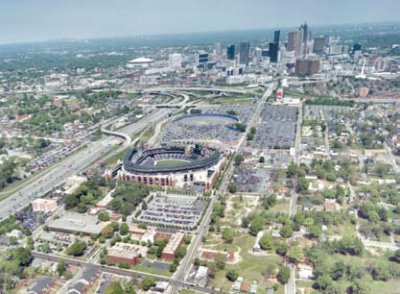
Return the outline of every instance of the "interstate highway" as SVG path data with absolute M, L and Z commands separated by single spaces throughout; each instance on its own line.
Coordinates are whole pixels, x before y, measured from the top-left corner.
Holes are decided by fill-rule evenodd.
M 0 202 L 0 218 L 1 220 L 21 210 L 29 204 L 34 199 L 42 196 L 53 189 L 61 185 L 71 176 L 84 170 L 90 165 L 100 159 L 109 151 L 113 148 L 112 143 L 114 139 L 107 137 L 94 142 L 89 143 L 87 147 L 80 150 L 60 162 L 49 168 L 49 171 L 45 173 L 36 180 L 25 185 L 8 197 Z M 125 134 L 132 135 L 141 132 L 151 123 L 158 121 L 167 115 L 172 110 L 162 109 L 154 112 L 150 114 L 138 121 L 121 129 Z

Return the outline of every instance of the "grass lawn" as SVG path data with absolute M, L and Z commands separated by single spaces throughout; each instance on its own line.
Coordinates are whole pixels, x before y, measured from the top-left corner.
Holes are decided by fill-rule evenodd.
M 163 276 L 167 277 L 171 277 L 173 273 L 172 273 L 168 271 L 164 271 L 159 269 L 147 267 L 140 264 L 139 264 L 135 266 L 131 269 L 138 271 L 146 273 L 149 273 Z
M 212 286 L 215 288 L 221 288 L 224 292 L 231 290 L 232 282 L 228 281 L 226 277 L 227 271 L 232 269 L 237 271 L 241 277 L 243 277 L 244 281 L 250 283 L 257 281 L 259 291 L 256 293 L 264 293 L 266 286 L 266 281 L 262 274 L 268 264 L 274 264 L 278 266 L 282 263 L 282 259 L 278 256 L 255 256 L 248 253 L 249 250 L 251 250 L 255 240 L 255 237 L 248 235 L 240 235 L 234 239 L 233 245 L 238 246 L 241 250 L 240 254 L 241 258 L 240 262 L 234 265 L 226 265 L 225 269 L 216 273 L 215 279 L 212 280 Z
M 221 99 L 216 99 L 212 101 L 212 103 L 217 104 L 225 105 L 234 104 L 247 104 L 252 102 L 253 98 L 219 98 Z

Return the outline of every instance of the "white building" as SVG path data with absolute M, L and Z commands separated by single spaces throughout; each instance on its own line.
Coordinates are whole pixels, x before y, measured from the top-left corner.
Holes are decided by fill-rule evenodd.
M 169 57 L 168 63 L 170 68 L 181 68 L 182 66 L 182 60 L 183 62 L 182 54 L 176 53 L 172 53 L 174 54 L 170 54 Z

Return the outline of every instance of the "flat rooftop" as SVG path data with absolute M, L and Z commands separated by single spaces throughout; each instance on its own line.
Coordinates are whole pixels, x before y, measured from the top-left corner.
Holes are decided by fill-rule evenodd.
M 144 246 L 137 245 L 118 242 L 112 247 L 107 251 L 107 256 L 109 256 L 121 258 L 126 258 L 130 259 L 141 256 L 144 257 L 146 256 L 148 248 Z
M 73 212 L 68 212 L 59 218 L 51 222 L 48 226 L 50 230 L 66 232 L 81 232 L 85 234 L 100 234 L 103 229 L 107 226 L 108 222 L 100 222 L 96 216 L 84 214 Z

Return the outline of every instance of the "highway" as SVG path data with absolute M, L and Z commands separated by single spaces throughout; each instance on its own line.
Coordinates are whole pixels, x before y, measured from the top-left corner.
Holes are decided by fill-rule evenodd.
M 61 185 L 71 176 L 83 171 L 94 162 L 103 158 L 115 145 L 111 144 L 116 140 L 110 137 L 106 137 L 94 142 L 87 143 L 87 148 L 83 148 L 55 165 L 42 175 L 30 183 L 24 184 L 21 188 L 5 199 L 0 202 L 0 218 L 1 220 L 21 210 L 25 207 L 33 200 L 44 195 L 53 189 Z M 159 120 L 168 114 L 171 110 L 165 109 L 157 110 L 136 122 L 122 128 L 117 132 L 126 134 L 130 136 L 138 133 L 144 130 L 149 124 Z M 121 147 L 114 151 L 117 151 L 123 148 Z

